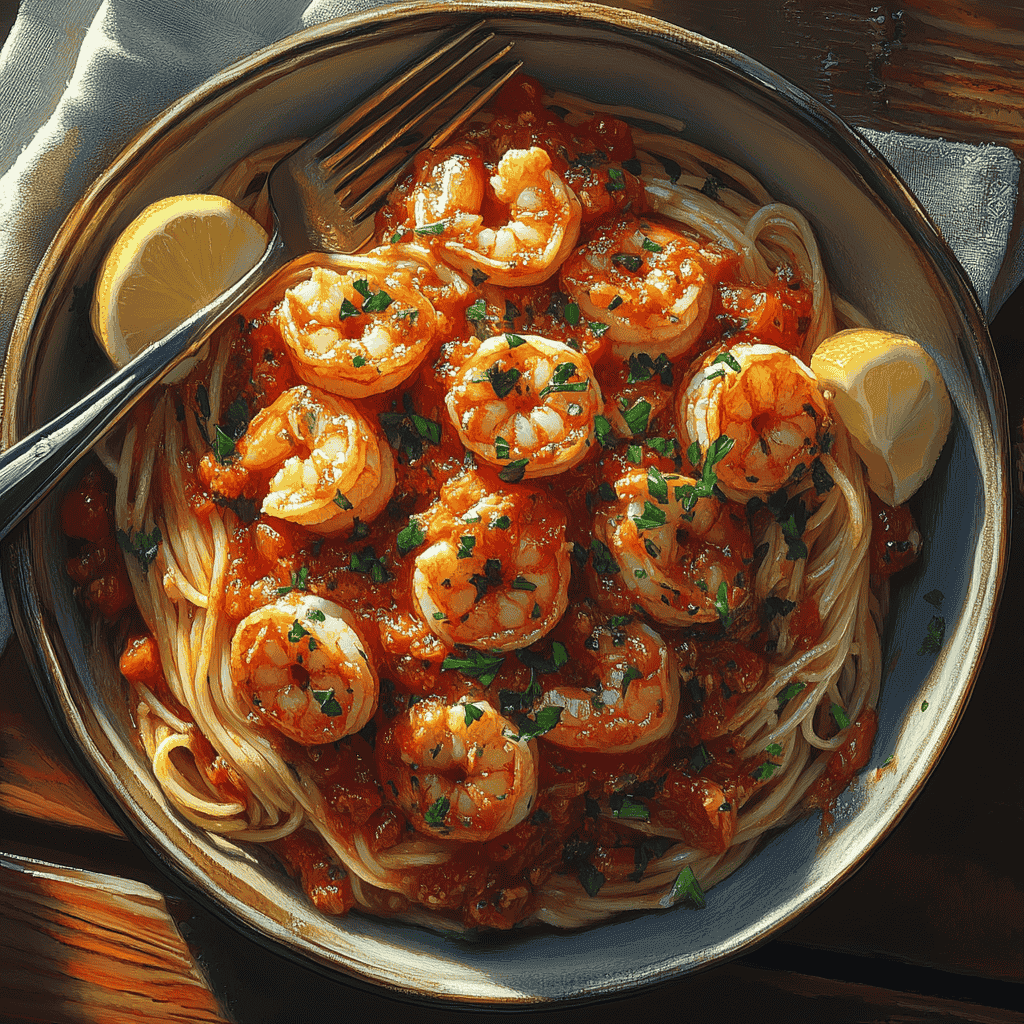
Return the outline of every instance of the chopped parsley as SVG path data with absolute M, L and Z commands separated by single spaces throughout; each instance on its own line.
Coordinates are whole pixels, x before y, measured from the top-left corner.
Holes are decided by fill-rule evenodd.
M 427 825 L 437 828 L 444 827 L 446 818 L 450 809 L 450 802 L 448 797 L 442 796 L 432 803 L 424 815 L 424 821 Z
M 627 794 L 617 793 L 610 798 L 610 805 L 613 817 L 618 819 L 645 822 L 650 822 L 650 811 L 648 807 Z
M 425 443 L 437 444 L 440 440 L 440 424 L 417 414 L 413 408 L 411 397 L 407 391 L 403 396 L 403 411 L 398 411 L 394 404 L 391 410 L 378 414 L 378 419 L 391 448 L 409 463 L 415 462 L 422 457 Z
M 392 578 L 385 565 L 377 556 L 372 546 L 367 546 L 351 554 L 349 567 L 350 571 L 361 573 L 369 575 L 372 582 L 377 583 L 382 583 Z
M 309 635 L 309 631 L 305 629 L 297 619 L 294 620 L 287 633 L 287 639 L 293 643 L 297 643 L 303 637 Z
M 398 533 L 396 540 L 399 554 L 403 557 L 413 550 L 425 541 L 426 535 L 416 517 L 411 517 L 407 526 Z
M 500 362 L 494 362 L 485 372 L 485 381 L 490 383 L 496 397 L 503 399 L 511 393 L 521 376 L 521 371 L 514 367 L 505 370 L 501 368 Z M 474 383 L 483 383 L 483 380 L 478 380 Z
M 641 515 L 631 517 L 638 531 L 658 529 L 666 524 L 666 512 L 649 501 L 645 501 L 643 511 Z
M 567 663 L 569 659 L 568 652 L 564 644 L 559 641 L 553 641 L 551 647 L 551 656 L 545 656 L 528 648 L 515 651 L 519 661 L 536 673 L 547 674 L 555 672 Z
M 611 260 L 612 264 L 623 268 L 631 272 L 635 272 L 641 269 L 643 262 L 643 258 L 639 255 L 619 252 L 612 255 Z
M 302 566 L 297 571 L 293 570 L 290 575 L 290 584 L 286 586 L 277 587 L 276 592 L 278 596 L 284 595 L 294 590 L 305 590 L 307 587 L 308 567 Z
M 736 613 L 730 609 L 728 601 L 728 595 L 727 582 L 722 579 L 717 590 L 714 602 L 715 609 L 719 616 L 720 622 L 723 630 L 728 630 L 734 621 Z
M 573 382 L 569 379 L 578 375 L 578 368 L 573 362 L 564 362 L 557 365 L 548 384 L 539 393 L 539 398 L 544 398 L 550 393 L 573 392 L 584 392 L 591 386 L 589 378 Z
M 441 670 L 455 670 L 471 678 L 475 678 L 484 687 L 489 686 L 496 676 L 504 661 L 504 655 L 469 649 L 460 649 L 460 653 L 447 655 L 442 662 Z
M 700 190 L 700 192 L 713 200 L 718 200 L 719 196 L 719 190 L 723 185 L 722 179 L 721 181 L 713 170 L 706 179 Z
M 621 692 L 624 699 L 629 685 L 633 680 L 641 678 L 642 674 L 636 666 L 632 664 L 627 664 L 623 676 L 621 687 Z
M 658 468 L 653 466 L 648 469 L 647 478 L 647 484 L 648 492 L 652 498 L 660 504 L 668 504 L 668 485 L 664 476 Z M 612 498 L 616 497 L 613 489 Z
M 834 485 L 833 479 L 819 459 L 815 459 L 811 467 L 812 479 L 815 489 L 817 495 L 821 495 L 831 490 Z
M 526 742 L 534 738 L 545 734 L 557 726 L 564 708 L 560 706 L 547 706 L 538 710 L 535 716 L 531 717 L 526 715 L 513 715 L 513 721 L 519 730 L 518 734 L 513 733 L 508 729 L 502 730 L 505 736 L 513 740 Z
M 726 351 L 721 353 L 714 358 L 709 365 L 713 366 L 719 364 L 723 364 L 731 369 L 735 372 L 741 371 L 741 365 L 730 352 Z
M 150 533 L 139 531 L 133 534 L 120 529 L 116 530 L 116 538 L 119 545 L 126 554 L 134 557 L 138 562 L 144 574 L 148 573 L 148 569 L 157 556 L 159 545 L 162 540 L 161 531 L 155 525 Z
M 779 694 L 777 698 L 778 704 L 778 713 L 781 713 L 785 705 L 805 689 L 807 684 L 800 682 L 794 682 L 786 686 Z
M 650 403 L 644 399 L 639 399 L 628 409 L 623 411 L 623 417 L 631 435 L 637 435 L 645 433 L 648 428 L 651 409 Z
M 594 570 L 599 574 L 606 575 L 620 572 L 620 568 L 607 545 L 596 538 L 592 538 L 590 548 Z
M 498 472 L 498 476 L 502 481 L 510 483 L 515 483 L 520 481 L 524 478 L 526 469 L 529 463 L 529 459 L 523 458 L 511 462 Z
M 691 867 L 686 865 L 678 874 L 667 896 L 661 901 L 663 906 L 671 906 L 677 903 L 685 901 L 697 909 L 704 909 L 706 905 L 705 895 Z
M 363 297 L 362 308 L 363 313 L 384 312 L 393 301 L 391 296 L 383 290 L 372 291 L 366 279 L 360 279 L 353 282 L 353 287 Z
M 335 698 L 335 690 L 333 688 L 326 690 L 322 690 L 312 689 L 312 695 L 319 705 L 323 713 L 328 716 L 335 716 L 343 714 L 344 710 Z
M 843 730 L 849 727 L 850 721 L 844 708 L 840 705 L 833 702 L 830 706 L 830 713 L 839 730 Z
M 926 634 L 918 650 L 918 655 L 931 654 L 936 654 L 940 651 L 944 638 L 946 625 L 944 616 L 932 616 L 927 626 Z
M 629 355 L 627 362 L 629 371 L 628 378 L 628 383 L 638 383 L 647 381 L 657 376 L 662 384 L 667 387 L 671 386 L 673 382 L 673 367 L 666 354 L 661 352 L 655 360 L 645 352 Z
M 625 179 L 621 170 L 611 166 L 608 170 L 609 180 L 605 187 L 608 192 L 620 191 L 625 189 Z

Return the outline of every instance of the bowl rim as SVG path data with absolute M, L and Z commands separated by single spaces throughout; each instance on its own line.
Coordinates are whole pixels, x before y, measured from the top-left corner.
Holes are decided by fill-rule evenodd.
M 1009 444 L 1005 398 L 995 354 L 978 300 L 955 256 L 913 194 L 868 141 L 817 100 L 755 60 L 724 44 L 648 15 L 592 3 L 566 5 L 558 0 L 454 0 L 410 0 L 339 18 L 298 31 L 231 64 L 175 101 L 140 129 L 75 203 L 46 251 L 19 307 L 5 361 L 1 442 L 9 444 L 28 430 L 31 369 L 33 330 L 66 289 L 73 260 L 67 258 L 88 217 L 101 216 L 119 201 L 139 156 L 159 149 L 159 139 L 194 118 L 213 117 L 239 96 L 286 75 L 307 60 L 376 41 L 396 31 L 423 32 L 423 22 L 442 14 L 450 25 L 458 18 L 573 25 L 636 37 L 672 59 L 685 50 L 689 58 L 708 61 L 751 90 L 789 105 L 803 123 L 849 161 L 874 195 L 907 234 L 944 287 L 962 325 L 974 339 L 995 454 L 990 470 L 1000 484 L 998 513 L 992 525 L 993 561 L 980 599 L 983 623 L 976 627 L 960 673 L 967 679 L 933 744 L 934 754 L 918 773 L 898 809 L 855 860 L 757 936 L 727 948 L 712 961 L 669 974 L 635 979 L 615 988 L 550 999 L 527 994 L 518 1000 L 503 992 L 499 1000 L 392 988 L 373 975 L 365 964 L 338 965 L 291 946 L 226 905 L 212 888 L 166 858 L 143 823 L 134 819 L 83 752 L 78 720 L 62 694 L 58 661 L 24 570 L 28 548 L 28 523 L 21 524 L 3 543 L 4 580 L 14 625 L 47 712 L 74 761 L 116 822 L 153 860 L 203 906 L 256 941 L 308 968 L 373 992 L 452 1007 L 501 1005 L 506 1008 L 565 1007 L 638 992 L 738 956 L 767 940 L 818 903 L 861 866 L 869 852 L 895 827 L 920 791 L 958 723 L 977 678 L 992 631 L 1006 569 L 1009 539 Z

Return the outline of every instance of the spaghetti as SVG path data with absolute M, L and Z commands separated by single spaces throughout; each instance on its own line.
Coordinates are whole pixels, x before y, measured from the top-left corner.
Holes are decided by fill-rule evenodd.
M 579 927 L 628 910 L 703 902 L 703 892 L 737 868 L 768 832 L 827 802 L 868 757 L 881 672 L 879 634 L 888 573 L 903 563 L 878 560 L 872 525 L 882 514 L 906 561 L 920 540 L 907 513 L 878 507 L 842 424 L 805 365 L 818 343 L 857 315 L 830 293 L 813 233 L 798 211 L 774 201 L 747 172 L 682 139 L 681 128 L 626 109 L 595 112 L 520 78 L 458 140 L 422 157 L 379 215 L 374 248 L 359 256 L 326 257 L 253 304 L 215 337 L 205 363 L 134 416 L 109 461 L 115 476 L 111 511 L 141 628 L 128 629 L 121 669 L 134 688 L 140 742 L 167 798 L 194 825 L 238 840 L 269 844 L 324 911 L 396 915 L 435 928 Z M 102 486 L 94 473 L 70 500 L 103 506 Z M 81 556 L 75 563 L 87 599 L 94 582 Z M 128 599 L 104 607 L 115 619 Z

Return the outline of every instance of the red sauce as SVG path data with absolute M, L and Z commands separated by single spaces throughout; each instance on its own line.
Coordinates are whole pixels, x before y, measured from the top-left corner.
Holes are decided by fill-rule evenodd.
M 78 585 L 78 598 L 85 607 L 112 621 L 135 604 L 120 548 L 114 534 L 111 490 L 97 469 L 91 469 L 83 477 L 78 486 L 67 494 L 61 506 L 62 529 L 71 537 L 83 539 L 76 554 L 66 561 L 67 573 Z
M 824 772 L 809 790 L 806 799 L 806 806 L 820 808 L 823 812 L 823 823 L 831 821 L 831 808 L 839 794 L 848 786 L 854 775 L 867 765 L 877 727 L 877 714 L 874 708 L 866 708 L 851 725 L 842 745 L 836 749 L 830 757 Z
M 489 684 L 442 665 L 445 651 L 411 626 L 412 558 L 401 556 L 397 537 L 413 515 L 425 515 L 441 486 L 462 471 L 466 454 L 444 407 L 445 389 L 461 354 L 478 344 L 475 332 L 437 343 L 419 373 L 402 387 L 358 403 L 368 418 L 379 423 L 395 453 L 396 487 L 385 512 L 342 535 L 326 538 L 257 511 L 272 471 L 250 471 L 209 451 L 175 453 L 186 476 L 189 502 L 198 517 L 227 506 L 238 516 L 230 541 L 224 609 L 231 625 L 292 587 L 335 600 L 354 613 L 382 680 L 377 717 L 363 733 L 324 747 L 303 748 L 281 736 L 272 739 L 287 761 L 303 765 L 321 787 L 331 824 L 343 835 L 357 829 L 376 852 L 397 845 L 411 827 L 383 790 L 372 746 L 375 734 L 413 701 L 429 693 L 459 699 L 528 697 L 536 674 L 523 660 L 509 653 Z M 749 608 L 723 634 L 718 623 L 681 630 L 658 628 L 679 660 L 682 699 L 674 733 L 623 754 L 574 752 L 540 739 L 540 792 L 530 817 L 503 835 L 484 843 L 458 843 L 448 864 L 415 870 L 407 897 L 366 889 L 377 913 L 400 913 L 409 900 L 459 913 L 466 925 L 507 928 L 532 913 L 536 889 L 555 872 L 577 874 L 585 886 L 640 877 L 654 850 L 645 834 L 595 814 L 596 801 L 627 801 L 629 812 L 683 837 L 689 845 L 716 855 L 729 848 L 743 801 L 772 780 L 771 752 L 746 755 L 728 729 L 738 706 L 764 681 L 772 656 L 761 609 Z M 591 555 L 591 522 L 617 479 L 638 466 L 664 473 L 693 470 L 673 442 L 671 398 L 693 360 L 723 342 L 758 341 L 799 352 L 809 323 L 811 288 L 784 274 L 762 289 L 739 280 L 739 258 L 705 241 L 695 240 L 713 291 L 711 314 L 694 350 L 645 374 L 612 355 L 601 324 L 579 317 L 570 324 L 557 276 L 544 284 L 487 294 L 478 332 L 530 332 L 572 343 L 592 359 L 604 396 L 625 410 L 642 401 L 651 406 L 646 438 L 664 438 L 665 445 L 599 445 L 574 469 L 534 483 L 567 512 L 567 539 L 575 549 L 569 610 L 552 632 L 530 649 L 536 657 L 550 658 L 557 642 L 568 652 L 557 678 L 584 687 L 593 679 L 593 630 L 617 617 L 637 618 L 634 602 L 615 572 L 603 571 Z M 625 211 L 646 215 L 630 129 L 621 121 L 602 115 L 572 127 L 542 105 L 540 83 L 521 76 L 498 93 L 490 133 L 519 148 L 542 144 L 583 202 L 585 226 Z M 120 549 L 114 539 L 109 490 L 92 470 L 63 503 L 64 531 L 84 542 L 67 566 L 86 604 L 113 620 L 132 605 Z M 299 381 L 266 300 L 226 332 L 233 346 L 223 393 L 240 397 L 250 415 Z M 355 904 L 351 884 L 319 840 L 303 830 L 271 845 L 324 913 L 344 913 Z M 875 725 L 874 711 L 862 713 L 811 794 L 812 803 L 825 808 L 866 762 Z M 885 576 L 908 563 L 913 521 L 906 509 L 888 509 L 873 499 L 872 572 Z M 121 672 L 171 703 L 152 637 L 134 630 L 124 650 Z M 193 747 L 200 769 L 226 798 L 245 798 L 246 786 L 197 732 Z M 822 629 L 815 601 L 803 600 L 788 612 L 788 632 L 798 650 L 812 646 Z M 377 219 L 378 238 L 407 231 L 411 188 L 401 184 Z M 772 514 L 736 506 L 735 522 L 757 531 Z M 203 416 L 195 385 L 181 391 L 182 415 Z M 446 312 L 453 324 L 463 323 L 474 295 Z M 494 143 L 482 134 L 470 138 L 477 160 Z M 436 444 L 416 428 L 419 417 L 438 426 Z M 484 219 L 504 217 L 506 209 L 485 208 Z
M 894 508 L 884 503 L 873 491 L 869 491 L 872 528 L 870 555 L 871 572 L 874 577 L 887 578 L 912 564 L 919 555 L 921 547 L 921 536 L 910 509 L 905 505 Z

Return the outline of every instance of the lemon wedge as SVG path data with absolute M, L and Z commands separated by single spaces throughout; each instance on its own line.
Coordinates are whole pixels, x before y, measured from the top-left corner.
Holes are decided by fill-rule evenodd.
M 91 311 L 91 322 L 97 338 L 114 365 L 120 367 L 153 342 L 161 338 L 241 278 L 256 263 L 267 247 L 268 237 L 263 228 L 240 208 L 221 196 L 196 194 L 165 198 L 146 207 L 117 238 L 99 268 Z
M 833 391 L 836 411 L 850 432 L 853 444 L 865 465 L 869 485 L 882 500 L 893 507 L 908 500 L 931 473 L 951 426 L 951 399 L 934 360 L 916 341 L 899 334 L 864 327 L 841 331 L 824 340 L 811 358 L 811 367 L 823 389 Z

